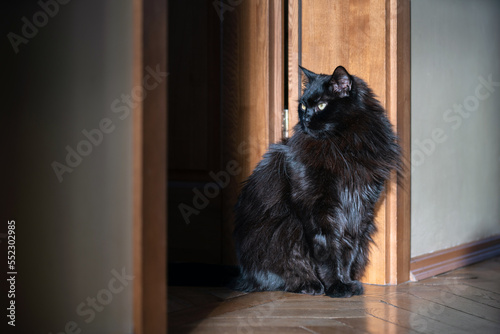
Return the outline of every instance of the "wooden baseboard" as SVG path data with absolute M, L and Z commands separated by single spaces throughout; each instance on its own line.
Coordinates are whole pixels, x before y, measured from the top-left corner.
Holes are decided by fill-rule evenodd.
M 437 275 L 452 270 L 484 260 L 500 254 L 500 235 L 476 241 L 447 249 L 412 258 L 410 265 L 411 279 L 417 281 Z

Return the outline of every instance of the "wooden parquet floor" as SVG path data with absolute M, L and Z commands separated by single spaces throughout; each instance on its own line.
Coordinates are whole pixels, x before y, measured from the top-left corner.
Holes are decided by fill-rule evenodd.
M 335 299 L 324 296 L 311 296 L 280 292 L 239 293 L 225 288 L 195 287 L 169 287 L 169 309 L 168 313 L 169 333 L 226 333 L 230 334 L 271 333 L 354 333 L 465 333 L 500 333 L 500 256 L 492 259 L 418 282 L 410 282 L 395 286 L 386 286 L 364 285 L 366 294 L 346 299 Z

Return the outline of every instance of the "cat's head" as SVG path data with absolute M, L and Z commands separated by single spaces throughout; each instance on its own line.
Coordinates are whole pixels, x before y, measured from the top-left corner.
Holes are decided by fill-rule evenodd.
M 317 74 L 302 67 L 300 67 L 305 76 L 304 81 L 304 90 L 299 102 L 298 110 L 300 123 L 303 131 L 314 137 L 319 138 L 327 136 L 329 132 L 333 130 L 342 117 L 342 113 L 349 109 L 349 104 L 353 103 L 352 97 L 355 92 L 355 82 L 351 76 L 344 67 L 338 66 L 335 70 L 332 75 Z

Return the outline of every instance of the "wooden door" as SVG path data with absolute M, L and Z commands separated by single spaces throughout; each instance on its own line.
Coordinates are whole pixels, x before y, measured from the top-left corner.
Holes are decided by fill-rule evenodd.
M 288 51 L 289 67 L 289 104 L 293 106 L 299 95 L 299 81 L 298 64 L 318 73 L 331 73 L 337 65 L 343 65 L 349 72 L 365 79 L 386 109 L 390 119 L 399 135 L 404 152 L 404 159 L 409 168 L 410 138 L 410 4 L 408 0 L 351 0 L 341 1 L 319 0 L 289 0 L 289 47 Z M 404 178 L 398 180 L 395 176 L 386 186 L 385 196 L 381 199 L 376 216 L 378 231 L 375 237 L 375 245 L 372 249 L 370 259 L 371 263 L 364 277 L 363 282 L 378 284 L 395 284 L 409 280 L 410 244 L 410 177 L 408 168 Z M 297 114 L 291 111 L 290 116 L 291 123 L 297 123 Z
M 223 262 L 227 264 L 235 264 L 236 262 L 232 237 L 233 223 L 233 209 L 242 183 L 251 173 L 266 151 L 270 143 L 281 140 L 281 117 L 284 104 L 284 95 L 285 91 L 284 80 L 284 5 L 284 0 L 254 0 L 252 1 L 233 1 L 238 5 L 224 15 L 223 40 L 223 117 L 224 121 L 223 132 L 224 165 L 226 169 L 233 163 L 238 168 L 231 182 L 223 193 L 223 228 L 222 232 Z

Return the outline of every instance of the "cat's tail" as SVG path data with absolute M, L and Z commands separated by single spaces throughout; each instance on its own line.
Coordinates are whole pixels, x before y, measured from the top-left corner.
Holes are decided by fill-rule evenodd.
M 269 291 L 285 291 L 285 281 L 278 275 L 269 271 L 263 272 L 258 271 L 256 272 L 246 272 L 240 268 L 240 275 L 236 279 L 231 282 L 230 288 L 234 290 L 246 292 Z
M 258 289 L 252 278 L 250 277 L 240 269 L 240 274 L 229 283 L 228 288 L 238 291 L 247 292 L 261 291 L 261 289 Z

